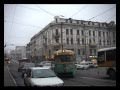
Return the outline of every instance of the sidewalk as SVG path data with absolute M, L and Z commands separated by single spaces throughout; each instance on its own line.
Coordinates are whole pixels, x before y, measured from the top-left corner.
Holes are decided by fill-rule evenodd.
M 9 72 L 9 70 L 6 64 L 4 64 L 4 86 L 16 86 L 16 85 L 13 80 Z

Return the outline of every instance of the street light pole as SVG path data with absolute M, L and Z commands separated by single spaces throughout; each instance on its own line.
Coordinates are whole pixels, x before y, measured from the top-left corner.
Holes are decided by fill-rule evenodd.
M 87 60 L 87 51 L 86 47 L 87 43 L 86 36 L 87 32 L 85 32 L 85 55 L 86 53 L 85 58 L 86 62 Z M 85 23 L 84 25 L 84 31 L 85 29 Z
M 61 21 L 61 46 L 63 52 L 63 37 L 62 26 L 63 23 Z

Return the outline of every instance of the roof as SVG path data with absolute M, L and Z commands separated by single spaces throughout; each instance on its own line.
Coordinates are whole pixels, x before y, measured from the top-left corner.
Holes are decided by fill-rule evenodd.
M 98 50 L 98 52 L 103 51 L 113 50 L 117 48 L 115 47 L 112 47 L 108 48 L 103 48 Z
M 51 69 L 48 67 L 31 67 L 29 68 L 33 70 L 38 69 Z
M 65 50 L 61 51 L 63 50 L 57 50 L 59 51 L 55 51 L 54 54 L 57 55 L 66 55 L 64 54 L 69 55 L 74 55 L 74 52 L 71 50 Z

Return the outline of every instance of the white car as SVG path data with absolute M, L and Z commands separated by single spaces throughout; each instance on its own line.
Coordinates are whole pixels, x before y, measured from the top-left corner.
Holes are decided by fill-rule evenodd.
M 51 62 L 49 61 L 45 61 L 47 62 L 42 62 L 39 64 L 35 66 L 40 67 L 47 67 L 51 69 L 53 69 L 55 65 Z
M 79 63 L 81 64 L 76 64 L 77 69 L 88 69 L 90 67 L 89 63 Z
M 24 79 L 24 84 L 27 86 L 63 86 L 64 83 L 63 80 L 62 80 L 58 77 L 56 75 L 52 70 L 46 67 L 32 67 L 29 69 L 27 69 L 27 71 L 25 75 L 23 76 L 25 76 Z

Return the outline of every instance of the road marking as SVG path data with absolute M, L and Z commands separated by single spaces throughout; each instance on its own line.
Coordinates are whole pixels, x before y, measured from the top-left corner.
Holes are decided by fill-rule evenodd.
M 17 85 L 17 84 L 15 80 L 9 70 L 8 65 L 7 67 L 9 74 L 13 81 L 15 85 L 16 87 Z
M 113 82 L 111 83 L 116 83 L 116 81 L 110 80 L 99 79 L 90 77 L 79 77 L 82 78 L 93 79 L 104 81 Z

